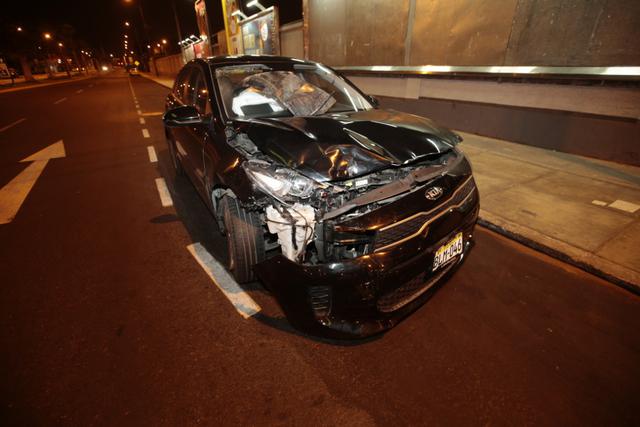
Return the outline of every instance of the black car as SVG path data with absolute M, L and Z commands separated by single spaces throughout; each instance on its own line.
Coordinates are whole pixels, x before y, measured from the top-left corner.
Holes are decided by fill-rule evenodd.
M 228 243 L 228 268 L 239 283 L 260 279 L 277 299 L 293 326 L 313 334 L 341 338 L 368 336 L 390 328 L 425 301 L 438 285 L 459 265 L 471 247 L 479 206 L 479 197 L 468 160 L 456 146 L 462 137 L 422 117 L 379 108 L 375 99 L 362 93 L 348 80 L 322 64 L 290 58 L 267 56 L 237 56 L 192 60 L 181 71 L 167 100 L 164 120 L 168 144 L 177 175 L 186 173 L 211 211 Z

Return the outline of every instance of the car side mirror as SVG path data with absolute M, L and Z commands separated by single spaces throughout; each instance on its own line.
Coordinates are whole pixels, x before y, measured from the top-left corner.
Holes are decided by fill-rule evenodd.
M 194 106 L 185 105 L 187 106 L 181 106 L 168 110 L 163 116 L 163 121 L 166 126 L 173 127 L 193 125 L 198 124 L 202 124 L 203 120 L 198 111 Z
M 380 103 L 378 99 L 375 97 L 371 95 L 366 95 L 367 100 L 371 103 L 374 108 L 378 108 Z

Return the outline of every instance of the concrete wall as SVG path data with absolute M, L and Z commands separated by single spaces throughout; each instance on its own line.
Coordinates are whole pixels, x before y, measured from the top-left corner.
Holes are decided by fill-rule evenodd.
M 162 76 L 175 77 L 179 71 L 184 65 L 184 62 L 182 54 L 175 54 L 155 59 L 155 61 L 152 61 L 152 71 L 157 75 Z
M 303 25 L 302 21 L 297 21 L 281 26 L 280 31 L 280 41 L 281 55 L 296 58 L 304 58 L 303 31 Z
M 309 55 L 311 59 L 333 65 L 528 65 L 551 66 L 595 66 L 640 65 L 640 0 L 335 0 L 305 0 L 307 4 L 305 16 L 309 30 Z

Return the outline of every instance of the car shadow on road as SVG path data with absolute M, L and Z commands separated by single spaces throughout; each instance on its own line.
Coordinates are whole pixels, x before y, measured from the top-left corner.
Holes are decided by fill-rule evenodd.
M 163 224 L 177 221 L 181 221 L 192 243 L 199 242 L 211 255 L 223 265 L 227 264 L 228 259 L 226 242 L 209 210 L 187 177 L 182 176 L 176 177 L 171 162 L 168 149 L 160 149 L 158 153 L 158 165 L 161 175 L 164 177 L 171 194 L 176 214 L 167 214 L 154 217 L 150 221 L 156 224 Z M 309 335 L 295 329 L 289 322 L 286 317 L 268 314 L 263 310 L 252 316 L 257 322 L 282 332 L 299 337 L 322 343 L 340 346 L 357 346 L 378 340 L 382 335 L 356 340 L 341 340 L 331 339 Z M 258 280 L 247 284 L 240 285 L 243 290 L 252 293 L 259 293 L 277 302 L 273 296 Z

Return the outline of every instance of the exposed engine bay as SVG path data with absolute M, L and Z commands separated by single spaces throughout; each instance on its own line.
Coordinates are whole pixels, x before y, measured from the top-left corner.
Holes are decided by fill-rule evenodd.
M 374 230 L 341 230 L 336 225 L 366 214 L 424 188 L 446 174 L 455 174 L 457 169 L 467 169 L 468 163 L 464 156 L 452 146 L 449 150 L 437 154 L 418 157 L 403 164 L 389 165 L 373 172 L 338 181 L 319 182 L 308 177 L 294 169 L 283 166 L 262 152 L 246 134 L 229 131 L 227 135 L 229 144 L 233 147 L 246 159 L 241 166 L 255 187 L 263 197 L 252 197 L 250 201 L 244 203 L 245 209 L 259 212 L 268 231 L 273 237 L 269 249 L 280 250 L 283 255 L 294 262 L 312 264 L 355 258 L 372 252 Z

